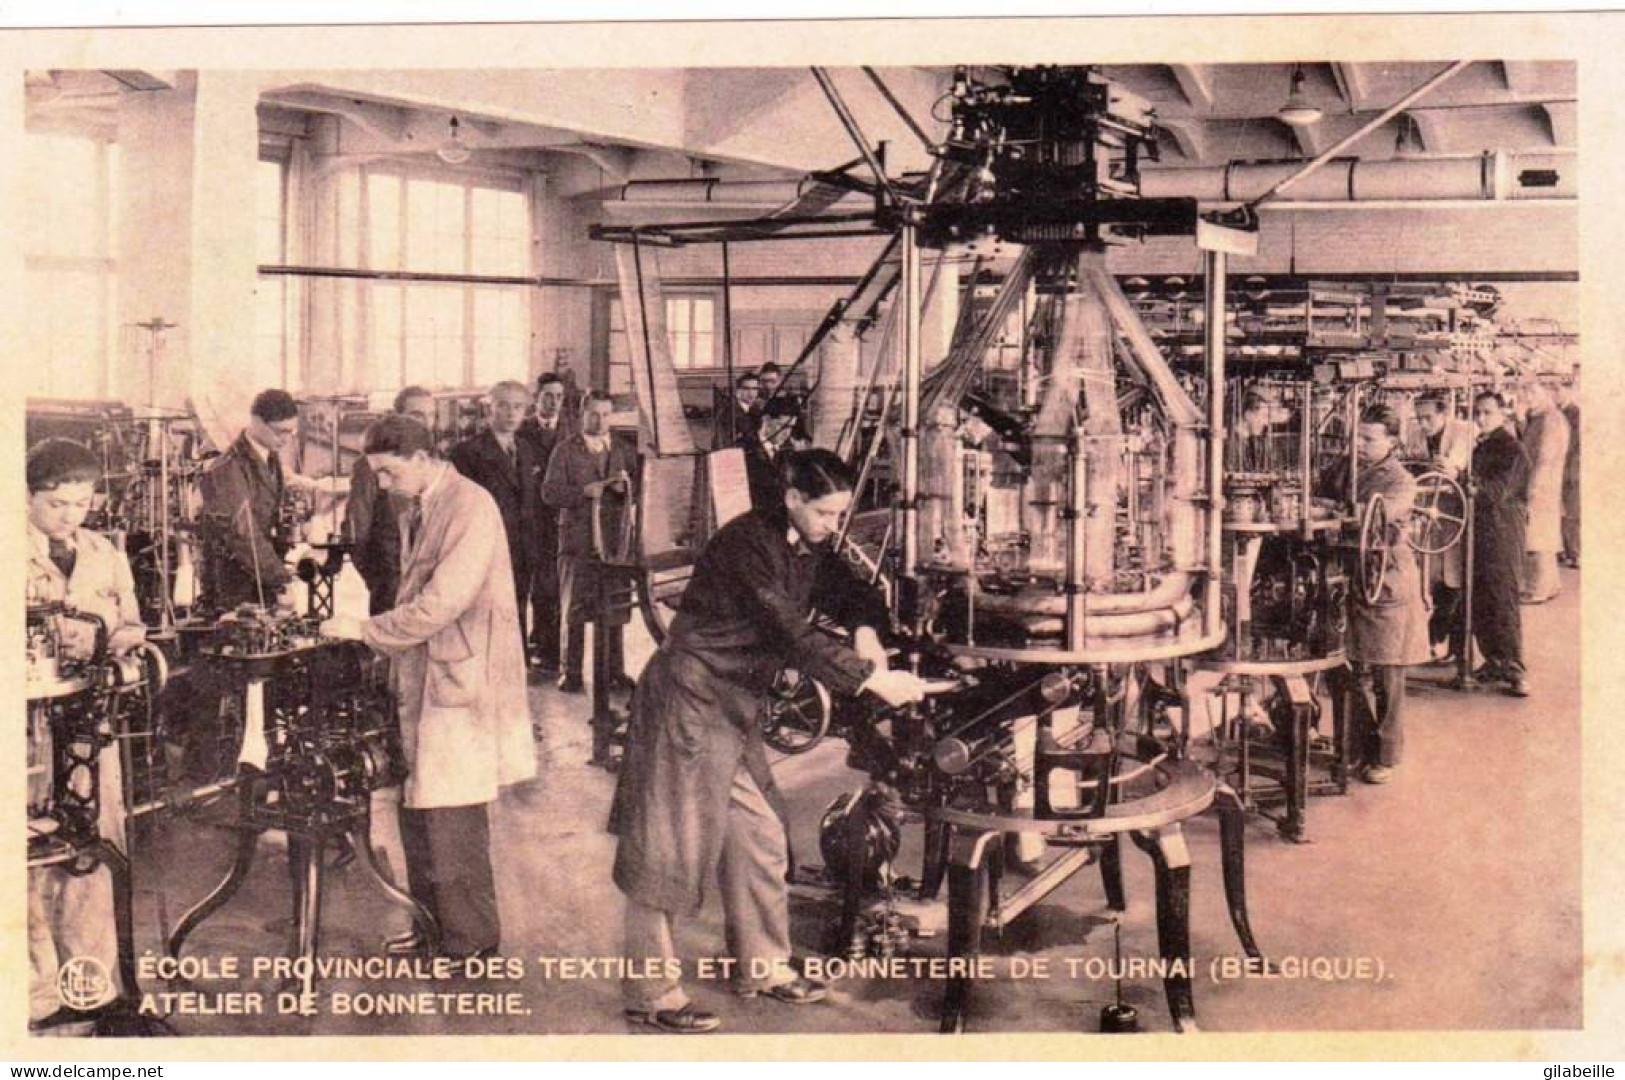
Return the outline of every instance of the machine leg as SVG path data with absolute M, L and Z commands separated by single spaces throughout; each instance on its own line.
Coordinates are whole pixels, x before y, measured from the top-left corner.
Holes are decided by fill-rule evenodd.
M 297 913 L 296 917 L 297 943 L 297 956 L 308 964 L 300 977 L 301 991 L 307 995 L 314 993 L 314 963 L 319 938 L 325 850 L 325 837 L 318 833 L 300 842 L 298 848 L 300 886 L 296 893 Z M 294 857 L 295 847 L 290 838 L 290 858 Z
M 948 958 L 974 958 L 980 954 L 982 934 L 990 902 L 990 876 L 984 853 L 988 839 L 996 839 L 998 834 L 986 833 L 976 837 L 961 854 L 950 862 L 947 872 L 949 916 L 947 950 Z M 960 977 L 947 980 L 939 1030 L 944 1033 L 962 1033 L 965 1029 L 965 1016 L 971 980 Z
M 178 957 L 185 940 L 195 928 L 230 901 L 246 879 L 255 859 L 260 831 L 244 826 L 239 841 L 233 864 L 226 876 L 203 900 L 182 915 L 166 944 L 166 954 L 171 957 Z M 254 797 L 253 784 L 245 783 L 240 790 L 239 801 L 240 805 L 239 822 L 250 821 Z
M 1282 741 L 1285 771 L 1285 815 L 1278 824 L 1278 831 L 1283 838 L 1294 843 L 1306 842 L 1306 808 L 1308 792 L 1311 723 L 1314 715 L 1313 701 L 1308 698 L 1307 687 L 1300 678 L 1278 679 L 1276 721 Z
M 1191 872 L 1189 855 L 1178 823 L 1147 832 L 1132 833 L 1135 842 L 1151 859 L 1155 870 L 1159 951 L 1162 958 L 1169 963 L 1170 974 L 1164 980 L 1165 991 L 1175 1029 L 1183 1033 L 1197 1031 L 1191 978 L 1188 972 L 1191 965 L 1189 923 L 1190 881 Z
M 1220 785 L 1216 800 L 1220 816 L 1223 883 L 1230 917 L 1244 950 L 1249 957 L 1261 961 L 1263 957 L 1254 937 L 1247 910 L 1245 884 L 1245 850 L 1244 845 L 1246 814 L 1245 806 L 1239 795 L 1227 786 Z
M 940 822 L 928 820 L 925 826 L 925 848 L 919 894 L 920 900 L 933 900 L 939 894 L 945 878 L 952 827 Z
M 862 906 L 862 901 L 869 795 L 860 796 L 842 822 L 841 844 L 844 849 L 846 871 L 842 883 L 842 908 L 833 955 L 842 955 L 854 958 L 862 957 L 866 946 L 857 926 Z
M 1127 909 L 1126 895 L 1122 867 L 1121 833 L 1108 838 L 1101 849 L 1100 860 L 1102 880 L 1108 908 L 1121 913 Z
M 1346 680 L 1327 677 L 1326 682 L 1327 692 L 1332 701 L 1333 715 L 1333 735 L 1335 751 L 1332 767 L 1332 778 L 1340 795 L 1346 795 L 1350 784 L 1353 747 L 1352 742 L 1351 702 L 1349 698 L 1351 688 Z
M 441 931 L 437 920 L 413 897 L 388 878 L 377 864 L 370 842 L 370 816 L 357 823 L 349 837 L 349 843 L 361 868 L 387 898 L 409 911 L 415 927 L 428 944 L 428 955 L 438 955 L 441 938 Z

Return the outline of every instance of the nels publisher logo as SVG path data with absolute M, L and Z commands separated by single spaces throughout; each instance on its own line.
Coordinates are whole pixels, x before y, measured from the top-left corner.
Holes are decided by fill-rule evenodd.
M 74 957 L 60 966 L 57 981 L 59 994 L 65 1006 L 78 1011 L 90 1011 L 105 1003 L 112 991 L 111 978 L 107 968 L 99 959 L 92 957 Z

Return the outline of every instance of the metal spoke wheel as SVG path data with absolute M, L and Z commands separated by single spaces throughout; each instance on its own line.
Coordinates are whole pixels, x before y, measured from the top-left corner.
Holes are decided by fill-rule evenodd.
M 818 744 L 828 731 L 832 713 L 831 699 L 827 690 L 816 680 L 793 669 L 785 669 L 776 677 L 759 713 L 759 720 L 765 742 L 774 749 L 788 755 L 804 753 Z
M 1413 550 L 1425 555 L 1441 555 L 1462 541 L 1466 526 L 1466 495 L 1460 484 L 1443 472 L 1429 471 L 1416 478 L 1417 492 L 1410 517 L 1407 523 L 1406 540 Z
M 1369 605 L 1375 605 L 1382 595 L 1389 563 L 1388 516 L 1384 499 L 1380 494 L 1373 494 L 1363 515 L 1359 535 L 1359 585 L 1363 599 Z

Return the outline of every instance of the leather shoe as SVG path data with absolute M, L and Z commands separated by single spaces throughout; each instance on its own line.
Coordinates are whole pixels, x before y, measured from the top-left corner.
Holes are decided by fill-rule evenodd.
M 624 1016 L 629 1022 L 649 1025 L 667 1033 L 680 1034 L 695 1034 L 712 1032 L 720 1028 L 720 1020 L 715 1014 L 696 1009 L 689 1003 L 678 1009 L 662 1010 L 636 1009 L 630 1008 L 624 1010 Z
M 609 685 L 612 690 L 617 690 L 630 692 L 636 689 L 636 681 L 623 673 L 612 676 L 609 680 Z
M 826 985 L 798 975 L 795 979 L 768 987 L 745 990 L 741 992 L 741 997 L 750 998 L 765 996 L 790 1004 L 810 1004 L 820 1002 L 827 997 L 828 989 Z
M 471 953 L 459 955 L 446 954 L 446 958 L 451 961 L 451 973 L 453 977 L 467 977 L 466 968 L 467 963 L 471 961 L 483 961 L 491 959 L 497 956 L 499 951 L 499 945 L 490 945 L 477 950 Z
M 412 930 L 383 939 L 383 948 L 387 956 L 412 956 L 428 953 L 428 940 L 418 930 Z
M 585 686 L 581 676 L 567 675 L 560 678 L 557 684 L 557 688 L 560 692 L 574 694 L 585 693 Z
M 1507 682 L 1506 691 L 1511 696 L 1523 698 L 1529 697 L 1531 692 L 1527 678 L 1520 673 L 1509 678 Z
M 1380 785 L 1388 783 L 1393 777 L 1394 771 L 1393 767 L 1373 764 L 1365 767 L 1361 773 L 1361 779 L 1366 783 L 1372 785 Z

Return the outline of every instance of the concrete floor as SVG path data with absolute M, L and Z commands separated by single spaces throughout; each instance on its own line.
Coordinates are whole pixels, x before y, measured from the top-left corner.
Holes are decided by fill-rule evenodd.
M 1217 820 L 1207 815 L 1186 828 L 1194 867 L 1191 923 L 1199 1020 L 1206 1031 L 1576 1028 L 1581 1025 L 1580 728 L 1577 573 L 1565 570 L 1565 592 L 1553 603 L 1523 610 L 1534 697 L 1522 701 L 1489 691 L 1465 696 L 1430 683 L 1442 670 L 1416 670 L 1404 765 L 1391 785 L 1311 801 L 1309 845 L 1287 845 L 1260 819 L 1248 829 L 1247 871 L 1253 927 L 1270 957 L 1372 958 L 1386 970 L 1381 981 L 1280 979 L 1214 983 L 1207 970 L 1212 956 L 1238 954 L 1220 889 Z M 183 1035 L 324 1035 L 622 1033 L 614 979 L 546 980 L 538 972 L 539 957 L 614 957 L 619 950 L 621 898 L 608 879 L 614 844 L 603 828 L 614 778 L 585 764 L 590 748 L 586 698 L 562 696 L 550 687 L 530 692 L 541 732 L 539 780 L 505 795 L 494 810 L 492 832 L 506 955 L 525 960 L 525 979 L 447 984 L 329 982 L 320 995 L 362 990 L 465 989 L 522 993 L 528 1014 L 498 1017 L 365 1017 L 334 1015 L 326 1002 L 315 1018 L 173 1016 Z M 1113 986 L 1068 975 L 1066 958 L 1110 957 L 1113 937 L 1095 871 L 1087 869 L 1031 911 L 990 948 L 1002 973 L 1013 959 L 1049 959 L 1052 978 L 982 982 L 973 992 L 969 1027 L 978 1031 L 1092 1031 Z M 729 1032 L 932 1032 L 941 991 L 931 982 L 840 981 L 827 1004 L 803 1008 L 734 998 L 719 982 L 690 982 L 697 1005 L 719 1011 Z M 160 949 L 161 934 L 223 874 L 230 857 L 230 835 L 192 822 L 165 825 L 136 850 L 138 951 Z M 189 955 L 278 955 L 286 934 L 286 859 L 267 841 L 243 892 L 191 937 Z M 321 952 L 362 957 L 407 922 L 351 869 L 336 871 L 325 908 Z M 833 796 L 862 782 L 843 766 L 844 745 L 833 741 L 775 767 L 793 807 L 795 845 L 805 860 L 817 860 L 817 818 Z M 1131 847 L 1125 857 L 1130 908 L 1121 920 L 1124 957 L 1157 956 L 1150 863 Z M 721 913 L 714 902 L 680 930 L 678 948 L 687 963 L 722 951 Z M 798 949 L 812 954 L 822 946 L 834 903 L 799 893 L 791 903 Z M 1160 982 L 1130 979 L 1121 991 L 1149 1031 L 1170 1030 Z M 204 983 L 202 989 L 275 991 L 272 983 Z M 627 643 L 635 670 L 650 646 L 638 630 Z M 385 813 L 375 825 L 375 841 L 390 849 L 393 824 Z M 916 955 L 940 955 L 941 937 L 916 943 Z

